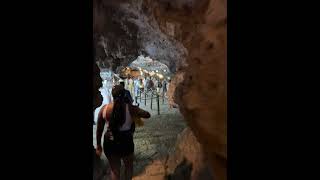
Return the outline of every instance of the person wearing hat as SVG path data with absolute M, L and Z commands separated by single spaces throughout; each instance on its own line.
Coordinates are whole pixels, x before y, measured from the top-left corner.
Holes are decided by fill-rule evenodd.
M 133 161 L 134 147 L 133 136 L 135 124 L 136 119 L 145 118 L 150 118 L 150 113 L 146 111 L 141 109 L 137 106 L 132 105 L 129 100 L 125 95 L 125 90 L 122 85 L 115 85 L 112 90 L 113 102 L 103 106 L 100 111 L 98 117 L 98 121 L 96 135 L 97 146 L 96 151 L 97 155 L 100 156 L 102 152 L 101 140 L 105 124 L 108 124 L 106 133 L 104 134 L 104 138 L 103 149 L 105 154 L 108 159 L 111 169 L 111 180 L 120 180 L 120 176 L 121 158 L 125 165 L 125 179 L 132 179 L 133 171 Z

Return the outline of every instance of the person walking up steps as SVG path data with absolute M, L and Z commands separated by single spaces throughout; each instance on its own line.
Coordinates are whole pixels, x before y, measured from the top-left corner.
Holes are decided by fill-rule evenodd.
M 111 168 L 111 180 L 120 180 L 120 174 L 121 160 L 123 160 L 125 167 L 125 180 L 131 180 L 133 175 L 133 162 L 134 146 L 133 137 L 134 131 L 135 119 L 146 118 L 150 118 L 150 113 L 141 109 L 137 106 L 133 106 L 128 98 L 126 98 L 124 88 L 120 85 L 116 85 L 112 90 L 113 102 L 102 107 L 99 113 L 98 120 L 97 130 L 96 135 L 97 146 L 96 150 L 96 154 L 100 157 L 103 149 Z M 103 147 L 102 149 L 101 140 L 105 124 L 107 124 L 107 131 L 104 135 L 104 140 Z

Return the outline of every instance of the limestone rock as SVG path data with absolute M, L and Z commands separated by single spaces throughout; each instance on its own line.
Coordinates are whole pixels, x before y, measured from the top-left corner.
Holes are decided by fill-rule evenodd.
M 168 160 L 166 164 L 167 169 L 166 170 L 168 179 L 186 179 L 195 180 L 199 179 L 204 180 L 209 180 L 213 179 L 213 173 L 211 170 L 210 164 L 206 158 L 205 154 L 203 151 L 203 147 L 197 140 L 190 129 L 186 128 L 179 136 L 177 140 L 174 153 L 170 155 Z
M 98 89 L 100 88 L 102 84 L 101 80 L 99 67 L 94 63 L 96 62 L 93 62 L 93 75 L 94 73 L 93 82 L 93 101 L 94 99 L 93 106 L 93 110 L 100 106 L 102 102 L 102 97 Z
M 115 71 L 120 66 L 124 67 L 126 66 L 140 55 L 150 56 L 150 57 L 167 65 L 171 72 L 175 72 L 177 67 L 185 58 L 187 52 L 183 45 L 174 39 L 169 37 L 162 32 L 153 16 L 149 16 L 143 11 L 142 6 L 143 0 L 113 1 L 112 2 L 94 0 L 94 33 L 95 59 L 97 60 L 104 61 L 106 65 L 110 67 Z
M 170 83 L 169 88 L 167 94 L 168 98 L 168 102 L 171 107 L 173 107 L 177 108 L 178 106 L 179 105 L 175 102 L 174 97 L 175 99 L 175 93 L 177 85 L 181 83 L 183 81 L 184 77 L 184 73 L 180 71 L 175 74 L 175 75 L 172 79 Z
M 173 0 L 169 1 L 165 0 L 159 1 L 145 0 L 145 6 L 151 8 L 152 13 L 157 21 L 164 26 L 165 22 L 176 24 L 174 38 L 180 41 L 188 51 L 186 62 L 189 67 L 180 69 L 184 73 L 183 80 L 176 84 L 173 101 L 179 105 L 179 108 L 200 143 L 204 145 L 207 155 L 211 160 L 212 167 L 214 167 L 215 173 L 217 179 L 226 179 L 227 141 L 227 39 L 227 19 L 226 0 Z

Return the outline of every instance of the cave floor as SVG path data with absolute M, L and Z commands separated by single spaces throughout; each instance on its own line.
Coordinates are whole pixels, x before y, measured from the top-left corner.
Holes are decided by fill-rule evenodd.
M 140 127 L 136 127 L 136 131 L 134 135 L 135 150 L 134 167 L 134 178 L 132 178 L 136 180 L 145 179 L 163 179 L 165 172 L 165 167 L 164 165 L 167 159 L 169 153 L 173 151 L 176 142 L 177 136 L 186 126 L 186 124 L 183 119 L 183 118 L 178 109 L 172 108 L 174 109 L 169 108 L 166 99 L 163 104 L 162 99 L 160 102 L 160 115 L 157 114 L 156 103 L 157 102 L 153 102 L 153 110 L 150 109 L 150 101 L 147 101 L 147 106 L 144 105 L 144 100 L 140 104 L 140 108 L 147 110 L 151 113 L 151 118 L 146 120 L 144 126 Z M 109 170 L 106 157 L 105 158 L 104 153 L 101 157 L 106 164 L 107 168 L 104 176 L 109 176 L 110 170 Z M 95 133 L 96 126 L 94 126 L 93 133 L 93 140 L 94 146 L 96 146 Z M 103 180 L 109 179 L 108 177 L 104 177 Z

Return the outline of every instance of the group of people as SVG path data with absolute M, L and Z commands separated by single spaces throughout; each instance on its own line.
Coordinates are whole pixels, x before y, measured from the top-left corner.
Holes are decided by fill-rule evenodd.
M 164 93 L 162 94 L 166 96 L 166 94 L 168 90 L 170 82 L 170 80 L 168 81 L 164 79 L 164 80 L 159 79 L 157 78 L 151 77 L 135 78 L 129 77 L 129 78 L 125 80 L 125 88 L 129 90 L 132 95 L 133 93 L 134 97 L 139 96 L 139 92 L 149 92 L 155 90 L 158 92 L 156 93 Z

